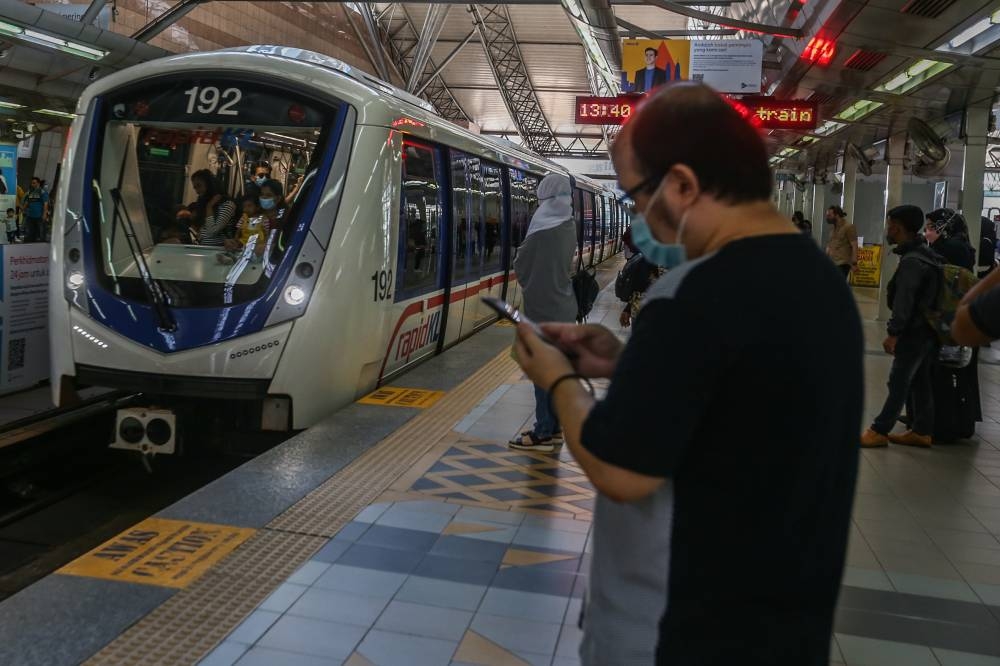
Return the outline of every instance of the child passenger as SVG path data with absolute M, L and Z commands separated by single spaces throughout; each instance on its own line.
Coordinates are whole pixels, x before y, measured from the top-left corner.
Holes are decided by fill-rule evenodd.
M 237 225 L 237 233 L 235 238 L 225 240 L 224 245 L 227 251 L 218 257 L 220 262 L 230 264 L 248 247 L 257 250 L 258 246 L 263 247 L 270 227 L 267 217 L 263 213 L 256 196 L 245 196 L 242 202 L 243 215 Z

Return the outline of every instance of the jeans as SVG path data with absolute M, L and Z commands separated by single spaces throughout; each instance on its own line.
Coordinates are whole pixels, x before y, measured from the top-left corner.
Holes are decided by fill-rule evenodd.
M 919 435 L 932 435 L 934 426 L 934 405 L 931 378 L 931 368 L 936 359 L 938 348 L 937 341 L 930 332 L 921 331 L 901 335 L 898 340 L 888 381 L 889 392 L 881 412 L 874 421 L 871 429 L 885 436 L 890 432 L 905 406 L 908 394 L 912 396 L 913 406 L 913 420 L 909 428 Z
M 24 242 L 38 242 L 42 241 L 43 220 L 40 218 L 29 218 L 31 217 L 25 219 L 24 232 Z
M 560 430 L 558 419 L 554 411 L 550 409 L 549 402 L 549 393 L 535 384 L 534 389 L 536 404 L 536 421 L 532 429 L 534 434 L 538 437 L 543 439 L 551 436 Z
M 849 279 L 851 270 L 851 266 L 847 264 L 842 264 L 837 266 L 844 275 L 845 279 Z

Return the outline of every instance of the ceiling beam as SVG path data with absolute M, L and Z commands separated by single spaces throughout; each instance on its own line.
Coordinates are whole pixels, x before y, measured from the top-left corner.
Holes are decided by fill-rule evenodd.
M 185 16 L 206 0 L 179 0 L 177 3 L 153 20 L 141 28 L 131 36 L 135 41 L 147 42 L 171 26 L 177 21 Z
M 804 36 L 804 31 L 800 28 L 794 28 L 764 24 L 736 19 L 718 15 L 703 11 L 674 0 L 642 0 L 647 4 L 687 17 L 723 27 L 749 31 L 781 37 L 800 38 Z

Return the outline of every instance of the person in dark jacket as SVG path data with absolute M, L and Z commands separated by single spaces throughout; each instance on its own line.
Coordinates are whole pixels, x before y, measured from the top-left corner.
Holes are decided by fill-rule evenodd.
M 897 269 L 888 285 L 887 296 L 892 315 L 887 325 L 887 335 L 882 348 L 894 357 L 888 380 L 888 394 L 881 411 L 872 424 L 861 436 L 861 445 L 866 448 L 883 447 L 890 443 L 926 447 L 931 446 L 934 423 L 934 407 L 930 371 L 938 351 L 938 341 L 924 314 L 935 298 L 941 258 L 928 247 L 919 233 L 924 223 L 924 215 L 917 206 L 903 205 L 891 209 L 887 216 L 887 240 L 901 258 Z M 914 413 L 911 429 L 900 435 L 889 434 L 902 411 L 910 391 L 913 397 Z
M 928 213 L 924 234 L 932 250 L 944 258 L 945 263 L 960 266 L 972 271 L 975 265 L 975 250 L 970 243 L 967 225 L 961 215 L 951 209 L 943 208 Z

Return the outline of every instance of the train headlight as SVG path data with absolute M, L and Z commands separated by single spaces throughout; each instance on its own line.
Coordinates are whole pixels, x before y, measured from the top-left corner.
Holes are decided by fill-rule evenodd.
M 68 274 L 67 283 L 70 289 L 77 290 L 83 285 L 84 281 L 84 276 L 82 272 L 78 271 L 74 271 Z
M 294 306 L 301 305 L 306 299 L 307 294 L 305 289 L 297 285 L 291 285 L 284 291 L 284 299 L 287 304 Z

